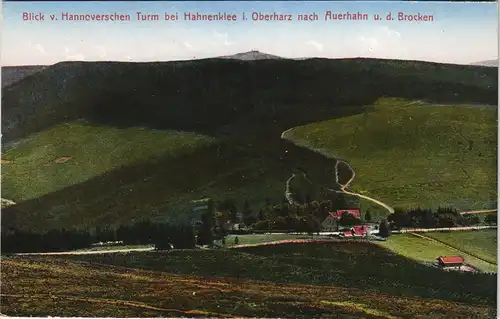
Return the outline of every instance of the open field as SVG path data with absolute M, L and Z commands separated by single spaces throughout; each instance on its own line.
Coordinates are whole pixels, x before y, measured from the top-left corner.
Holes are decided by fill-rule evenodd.
M 486 230 L 452 232 L 437 232 L 425 233 L 425 236 L 427 236 L 445 243 L 451 246 L 495 264 L 497 264 L 497 254 L 498 250 L 497 235 L 497 229 L 488 229 Z
M 353 183 L 353 188 L 378 199 L 394 207 L 424 207 L 451 206 L 459 210 L 496 208 L 496 195 L 497 117 L 496 108 L 475 108 L 459 105 L 452 107 L 433 106 L 422 102 L 397 99 L 381 99 L 372 110 L 360 114 L 297 127 L 287 132 L 284 137 L 299 145 L 319 151 L 328 156 L 342 158 L 349 162 L 357 173 Z
M 420 237 L 417 237 L 411 234 L 397 234 L 389 237 L 387 241 L 376 243 L 393 251 L 398 254 L 425 263 L 431 263 L 435 261 L 435 259 L 442 255 L 460 255 L 464 257 L 465 262 L 477 268 L 482 271 L 489 272 L 497 272 L 497 265 L 486 262 L 468 254 L 466 251 L 458 251 L 450 248 L 438 242 L 430 241 Z M 425 233 L 426 237 L 429 233 Z M 463 233 L 461 232 L 453 232 L 456 233 Z
M 205 277 L 175 274 L 164 271 L 146 270 L 79 262 L 55 258 L 39 257 L 22 258 L 10 257 L 1 260 L 2 272 L 1 313 L 9 315 L 21 316 L 136 317 L 154 317 L 158 316 L 175 317 L 272 317 L 299 318 L 321 318 L 335 316 L 346 318 L 400 318 L 420 316 L 438 318 L 464 316 L 469 317 L 494 318 L 491 306 L 478 303 L 466 304 L 434 299 L 409 298 L 369 292 L 359 287 L 345 288 L 328 285 L 289 284 L 214 276 Z M 151 255 L 135 255 L 135 257 L 150 257 Z

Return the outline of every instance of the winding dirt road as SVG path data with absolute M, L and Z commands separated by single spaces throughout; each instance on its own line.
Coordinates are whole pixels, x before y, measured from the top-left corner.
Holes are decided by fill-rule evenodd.
M 354 179 L 356 175 L 354 170 L 350 164 L 342 160 L 337 160 L 335 167 L 335 173 L 337 186 L 338 184 L 340 188 L 340 190 L 332 190 L 336 192 L 359 197 L 373 202 L 383 207 L 387 210 L 388 210 L 390 214 L 394 213 L 394 209 L 388 205 L 378 200 L 365 195 L 348 191 L 348 190 L 345 189 L 348 188 Z M 351 178 L 344 184 L 341 184 L 339 180 L 339 170 L 338 168 L 341 163 L 345 164 L 348 167 L 352 174 Z
M 354 179 L 356 175 L 355 171 L 350 164 L 343 160 L 336 159 L 335 170 L 335 183 L 339 186 L 338 190 L 326 187 L 329 191 L 354 196 L 365 199 L 374 203 L 382 207 L 387 210 L 390 214 L 394 213 L 394 209 L 390 206 L 374 198 L 347 190 Z M 339 178 L 339 164 L 345 164 L 348 168 L 352 174 L 351 178 L 344 184 L 340 183 Z M 286 138 L 286 134 L 294 128 L 290 128 L 281 133 L 281 139 L 286 139 Z M 291 178 L 287 182 L 287 189 L 286 196 L 290 203 L 288 191 L 289 182 L 295 177 L 294 173 Z M 302 148 L 302 146 L 296 144 L 292 141 L 287 139 L 289 141 Z M 304 177 L 308 178 L 307 177 L 304 173 Z M 307 180 L 311 183 L 313 182 Z

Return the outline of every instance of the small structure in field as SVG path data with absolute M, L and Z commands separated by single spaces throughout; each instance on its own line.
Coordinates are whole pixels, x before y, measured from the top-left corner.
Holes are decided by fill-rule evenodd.
M 462 265 L 463 267 L 465 262 L 464 258 L 461 256 L 441 256 L 436 259 L 436 261 L 438 266 L 442 268 L 450 268 L 461 269 Z
M 61 157 L 54 160 L 54 163 L 61 164 L 66 162 L 72 159 L 72 157 L 66 156 L 65 157 Z

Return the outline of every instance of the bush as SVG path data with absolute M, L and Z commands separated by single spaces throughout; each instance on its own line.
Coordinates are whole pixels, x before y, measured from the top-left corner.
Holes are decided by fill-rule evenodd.
M 490 225 L 496 225 L 497 223 L 497 215 L 495 214 L 488 214 L 488 216 L 487 214 L 484 220 L 485 222 L 486 223 Z
M 390 235 L 390 230 L 388 222 L 385 220 L 384 220 L 380 223 L 379 228 L 379 236 L 385 238 L 389 237 Z
M 351 214 L 346 212 L 344 212 L 338 222 L 339 225 L 342 226 L 347 227 L 351 227 L 355 225 L 359 225 L 362 224 L 362 221 Z

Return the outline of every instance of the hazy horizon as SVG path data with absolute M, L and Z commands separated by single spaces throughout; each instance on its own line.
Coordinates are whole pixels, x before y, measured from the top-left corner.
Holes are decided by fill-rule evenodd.
M 230 55 L 253 50 L 286 58 L 368 58 L 391 59 L 457 64 L 469 64 L 490 60 L 498 60 L 497 3 L 405 2 L 225 2 L 53 2 L 3 2 L 3 13 L 2 66 L 49 65 L 65 61 L 83 61 L 150 62 L 201 59 Z M 72 14 L 129 14 L 134 18 L 137 11 L 158 14 L 178 12 L 180 17 L 184 12 L 207 14 L 225 12 L 250 16 L 252 12 L 294 14 L 315 12 L 320 15 L 319 21 L 255 21 L 251 19 L 234 21 L 134 21 L 99 22 L 95 21 L 51 21 L 49 14 L 60 16 L 64 12 Z M 338 13 L 365 13 L 372 17 L 375 13 L 385 17 L 386 12 L 411 14 L 430 14 L 434 16 L 434 22 L 383 21 L 357 21 L 345 20 L 325 21 L 322 14 L 327 11 Z M 43 12 L 46 16 L 44 22 L 22 21 L 23 12 Z

